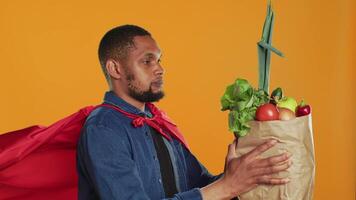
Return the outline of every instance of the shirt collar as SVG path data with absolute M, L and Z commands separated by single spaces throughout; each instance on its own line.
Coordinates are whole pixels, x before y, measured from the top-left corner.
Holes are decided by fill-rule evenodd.
M 151 116 L 151 114 L 147 106 L 145 106 L 145 112 L 144 112 L 132 105 L 127 102 L 121 98 L 116 95 L 113 91 L 107 91 L 104 96 L 104 103 L 110 104 L 118 107 L 127 112 L 138 115 L 149 117 Z

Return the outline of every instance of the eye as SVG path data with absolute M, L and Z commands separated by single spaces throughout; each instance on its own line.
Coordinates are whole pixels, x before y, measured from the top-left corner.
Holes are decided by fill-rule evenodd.
M 143 60 L 143 63 L 146 65 L 150 64 L 150 60 Z

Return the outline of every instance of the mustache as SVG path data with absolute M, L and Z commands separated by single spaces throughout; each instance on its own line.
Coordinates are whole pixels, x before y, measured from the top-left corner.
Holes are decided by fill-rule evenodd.
M 163 78 L 159 78 L 153 81 L 152 80 L 152 84 L 163 84 Z

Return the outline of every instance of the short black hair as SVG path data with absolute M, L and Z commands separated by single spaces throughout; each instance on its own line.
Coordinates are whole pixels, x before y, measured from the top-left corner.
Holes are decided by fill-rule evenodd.
M 136 36 L 152 36 L 149 32 L 143 28 L 136 25 L 123 25 L 114 28 L 108 31 L 103 37 L 100 42 L 98 52 L 99 59 L 102 69 L 107 80 L 111 88 L 110 77 L 106 69 L 106 63 L 108 59 L 112 59 L 117 60 L 121 62 L 125 62 L 125 58 L 127 57 L 130 47 L 134 46 L 133 38 Z

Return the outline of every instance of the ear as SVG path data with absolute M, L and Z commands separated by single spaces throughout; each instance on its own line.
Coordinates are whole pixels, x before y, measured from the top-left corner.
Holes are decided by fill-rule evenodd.
M 114 79 L 120 79 L 122 76 L 121 70 L 121 66 L 120 63 L 115 61 L 116 60 L 110 59 L 108 61 L 107 59 L 106 65 L 106 69 L 110 76 Z

